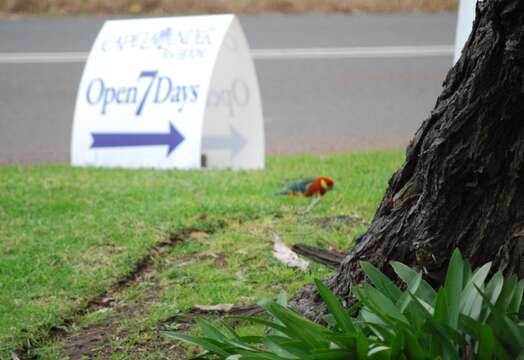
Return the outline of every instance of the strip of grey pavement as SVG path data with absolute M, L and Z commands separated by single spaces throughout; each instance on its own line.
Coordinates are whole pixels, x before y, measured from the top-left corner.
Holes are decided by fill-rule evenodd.
M 454 51 L 454 45 L 434 45 L 430 46 L 393 46 L 371 47 L 324 48 L 299 48 L 277 49 L 253 49 L 251 52 L 253 59 L 257 60 L 314 59 L 320 59 L 367 58 L 413 57 L 419 57 L 452 56 Z M 0 64 L 48 63 L 68 63 L 85 62 L 88 56 L 88 52 L 32 52 L 22 53 L 0 53 Z

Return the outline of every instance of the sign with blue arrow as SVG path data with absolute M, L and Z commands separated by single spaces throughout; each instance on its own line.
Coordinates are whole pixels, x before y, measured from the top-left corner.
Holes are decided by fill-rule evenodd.
M 233 15 L 203 16 L 120 20 L 107 21 L 94 42 L 80 82 L 75 109 L 71 150 L 71 164 L 78 166 L 173 168 L 200 168 L 202 155 L 206 155 L 208 165 L 217 168 L 262 168 L 264 164 L 264 137 L 261 105 L 257 80 L 248 46 L 238 21 Z
M 170 127 L 169 132 L 165 133 L 92 133 L 93 141 L 91 148 L 103 148 L 126 147 L 157 146 L 168 146 L 167 155 L 168 157 L 174 149 L 185 140 L 183 136 L 170 122 Z

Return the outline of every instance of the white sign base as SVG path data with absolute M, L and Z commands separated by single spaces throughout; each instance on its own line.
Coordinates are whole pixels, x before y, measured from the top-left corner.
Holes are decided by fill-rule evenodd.
M 257 79 L 247 43 L 238 20 L 232 15 L 209 16 L 110 21 L 105 23 L 92 48 L 79 87 L 74 118 L 71 150 L 72 164 L 78 166 L 174 168 L 201 168 L 201 158 L 206 158 L 206 166 L 214 168 L 259 169 L 264 168 L 264 134 L 262 110 Z

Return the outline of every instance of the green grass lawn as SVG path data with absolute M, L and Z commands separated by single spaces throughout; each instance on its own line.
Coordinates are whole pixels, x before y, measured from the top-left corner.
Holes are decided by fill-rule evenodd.
M 404 156 L 400 150 L 319 157 L 308 156 L 271 157 L 266 170 L 257 172 L 121 170 L 74 168 L 67 166 L 0 166 L 0 359 L 10 358 L 10 353 L 25 347 L 42 358 L 59 358 L 67 336 L 51 337 L 50 333 L 62 328 L 67 335 L 126 309 L 128 315 L 115 320 L 112 329 L 125 335 L 112 340 L 105 350 L 114 358 L 162 358 L 156 351 L 174 351 L 157 345 L 166 343 L 164 339 L 155 339 L 159 324 L 189 310 L 195 304 L 216 304 L 220 303 L 251 304 L 263 297 L 274 297 L 282 288 L 292 295 L 312 279 L 327 274 L 328 269 L 314 263 L 307 273 L 285 267 L 272 259 L 270 230 L 275 231 L 289 244 L 299 242 L 342 249 L 349 247 L 353 238 L 366 229 L 364 225 L 336 224 L 321 227 L 317 220 L 327 216 L 348 215 L 370 220 L 382 196 L 389 178 L 402 162 Z M 326 175 L 335 179 L 335 188 L 307 216 L 300 213 L 310 202 L 306 199 L 273 196 L 284 181 L 305 175 Z M 109 290 L 114 292 L 117 283 L 136 268 L 136 264 L 172 234 L 189 228 L 215 230 L 209 235 L 195 230 L 184 233 L 188 239 L 154 254 L 151 269 L 143 278 L 115 294 L 116 302 L 102 311 L 87 304 Z M 154 351 L 147 345 L 148 341 L 156 345 Z M 146 349 L 140 355 L 136 348 Z

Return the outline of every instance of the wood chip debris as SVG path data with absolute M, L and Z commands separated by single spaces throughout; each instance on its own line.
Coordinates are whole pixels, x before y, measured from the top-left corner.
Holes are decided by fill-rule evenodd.
M 234 304 L 225 304 L 207 305 L 203 305 L 195 304 L 194 307 L 197 310 L 205 312 L 230 312 L 231 310 L 234 306 Z
M 300 258 L 297 254 L 284 244 L 279 235 L 275 232 L 271 232 L 273 239 L 274 244 L 272 254 L 276 259 L 290 267 L 295 267 L 300 269 L 303 271 L 307 271 L 309 264 L 309 262 Z
M 263 311 L 260 306 L 255 304 L 247 305 L 220 304 L 219 304 L 214 305 L 196 305 L 191 309 L 190 314 L 210 314 L 208 313 L 224 314 L 242 316 L 253 316 L 258 314 Z

